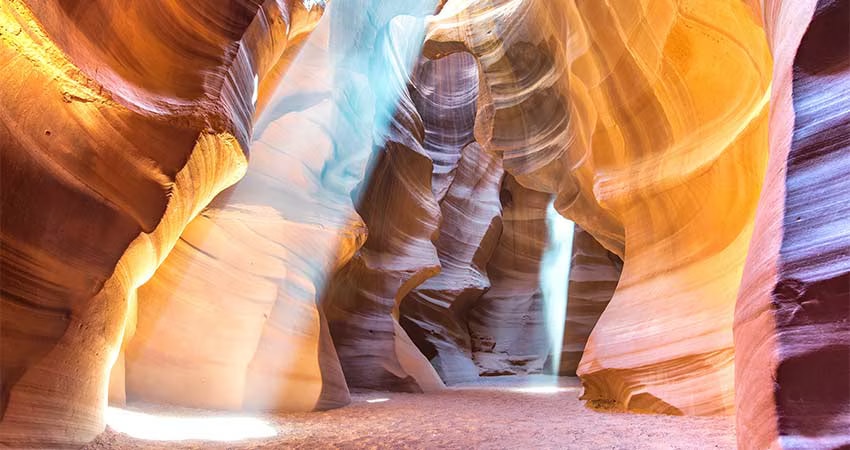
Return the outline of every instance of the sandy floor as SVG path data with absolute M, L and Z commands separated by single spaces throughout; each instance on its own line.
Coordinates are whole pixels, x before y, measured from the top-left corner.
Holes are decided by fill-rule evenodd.
M 374 392 L 353 393 L 351 406 L 326 412 L 259 416 L 275 429 L 276 437 L 236 442 L 183 441 L 171 442 L 138 440 L 109 429 L 86 449 L 187 449 L 370 448 L 465 448 L 648 449 L 684 449 L 735 448 L 734 421 L 732 417 L 680 417 L 596 412 L 588 409 L 577 399 L 580 389 L 577 378 L 561 378 L 556 393 L 554 388 L 538 388 L 548 381 L 543 378 L 500 377 L 487 379 L 482 383 L 454 387 L 438 394 L 409 394 Z

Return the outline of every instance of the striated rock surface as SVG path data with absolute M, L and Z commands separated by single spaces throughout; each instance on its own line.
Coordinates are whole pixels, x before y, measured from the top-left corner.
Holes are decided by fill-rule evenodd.
M 467 325 L 467 315 L 470 309 L 491 286 L 486 269 L 501 234 L 501 206 L 499 200 L 502 172 L 498 159 L 482 150 L 475 142 L 464 149 L 452 183 L 440 205 L 442 213 L 439 236 L 435 243 L 440 263 L 440 273 L 424 282 L 403 299 L 400 310 L 403 326 L 417 346 L 431 362 L 444 382 L 452 384 L 477 378 L 479 371 L 472 360 L 472 344 Z
M 488 1 L 449 0 L 429 28 L 425 54 L 436 57 L 458 51 L 469 51 L 479 60 L 481 80 L 475 138 L 485 149 L 502 155 L 505 169 L 527 187 L 556 194 L 556 209 L 593 235 L 605 247 L 625 259 L 619 286 L 590 336 L 578 372 L 585 386 L 584 397 L 594 405 L 647 411 L 694 414 L 731 413 L 733 408 L 732 317 L 766 162 L 770 59 L 762 27 L 752 9 L 738 1 L 661 1 L 646 9 L 630 3 L 492 0 Z M 736 77 L 728 77 L 728 67 L 735 67 Z
M 436 61 L 422 60 L 416 69 L 411 94 L 425 128 L 424 150 L 433 161 L 432 189 L 441 209 L 439 237 L 434 244 L 440 261 L 440 273 L 424 282 L 403 299 L 400 310 L 401 324 L 417 346 L 431 362 L 445 383 L 455 383 L 476 378 L 479 371 L 472 361 L 470 338 L 466 323 L 466 312 L 490 285 L 485 269 L 499 236 L 501 208 L 498 198 L 502 174 L 499 160 L 474 143 L 473 129 L 477 100 L 478 77 L 476 61 L 470 55 L 458 53 Z
M 622 268 L 622 260 L 602 246 L 587 232 L 576 226 L 574 234 L 572 258 L 569 275 L 568 295 L 562 351 L 558 372 L 560 375 L 575 376 L 588 338 L 601 315 L 607 306 L 617 286 Z
M 765 186 L 759 207 L 755 231 L 736 308 L 735 324 L 738 443 L 740 448 L 842 448 L 850 446 L 850 262 L 850 211 L 847 200 L 850 161 L 850 36 L 850 2 L 821 0 L 796 2 L 765 1 L 763 15 L 774 58 L 774 81 L 772 97 L 770 155 Z
M 398 304 L 410 290 L 439 271 L 439 261 L 433 244 L 440 218 L 440 210 L 431 188 L 432 161 L 423 148 L 425 129 L 408 90 L 409 75 L 419 54 L 423 29 L 422 16 L 433 10 L 433 2 L 409 1 L 377 9 L 380 19 L 360 18 L 365 28 L 375 35 L 379 60 L 366 67 L 374 77 L 365 82 L 384 95 L 384 102 L 378 101 L 373 106 L 375 113 L 374 152 L 365 177 L 357 192 L 352 193 L 358 212 L 369 230 L 367 241 L 354 257 L 328 281 L 327 292 L 322 302 L 347 382 L 350 387 L 420 392 L 443 388 L 442 381 L 399 324 Z M 362 95 L 363 85 L 352 85 L 350 95 Z M 351 109 L 351 118 L 363 112 Z M 387 122 L 386 133 L 382 132 L 382 120 Z M 392 15 L 411 12 L 420 16 Z
M 347 403 L 348 393 L 326 324 L 316 304 L 325 274 L 347 261 L 365 238 L 365 231 L 353 211 L 348 196 L 328 190 L 315 175 L 332 156 L 332 136 L 325 135 L 321 125 L 336 111 L 331 103 L 333 66 L 327 47 L 330 32 L 327 19 L 305 45 L 296 67 L 285 77 L 283 89 L 271 96 L 268 113 L 259 120 L 262 125 L 252 144 L 247 174 L 237 185 L 221 194 L 186 228 L 177 245 L 151 280 L 139 290 L 139 313 L 135 332 L 126 343 L 126 391 L 128 399 L 200 408 L 302 411 Z M 315 96 L 311 103 L 296 103 L 294 95 L 308 92 Z M 310 141 L 291 138 L 308 132 Z M 282 115 L 279 106 L 285 104 L 291 111 Z
M 291 10 L 305 7 L 299 2 L 139 2 L 127 5 L 101 0 L 83 3 L 71 1 L 11 0 L 0 5 L 0 119 L 2 194 L 2 359 L 0 442 L 13 446 L 55 447 L 83 443 L 101 431 L 110 369 L 136 301 L 136 289 L 147 280 L 169 252 L 187 223 L 219 192 L 243 175 L 254 107 L 254 77 L 262 78 L 286 49 Z
M 154 2 L 6 0 L 0 11 L 0 447 L 77 447 L 103 430 L 104 405 L 140 401 L 213 409 L 309 411 L 347 404 L 350 387 L 422 392 L 485 375 L 540 372 L 549 354 L 540 279 L 548 237 L 546 218 L 549 205 L 577 223 L 570 287 L 560 373 L 579 374 L 590 407 L 675 414 L 737 414 L 740 448 L 842 448 L 850 445 L 850 208 L 845 194 L 850 190 L 850 0 L 660 0 L 649 2 L 565 0 L 363 0 L 335 2 L 317 33 L 309 34 L 326 8 L 323 0 L 162 0 Z
M 414 71 L 412 82 L 411 97 L 422 120 L 425 131 L 424 150 L 431 159 L 433 164 L 432 189 L 436 200 L 442 202 L 454 178 L 463 149 L 474 141 L 473 130 L 477 106 L 478 84 L 477 64 L 471 55 L 458 53 L 439 60 L 432 61 L 424 58 L 420 59 Z
M 505 176 L 499 195 L 502 208 L 502 233 L 486 269 L 491 287 L 475 304 L 468 313 L 468 324 L 474 360 L 482 375 L 522 374 L 540 372 L 549 352 L 543 315 L 542 294 L 539 278 L 540 266 L 547 240 L 546 209 L 551 199 L 550 195 L 525 188 L 510 176 Z
M 438 386 L 442 383 L 390 315 L 406 283 L 415 284 L 435 268 L 427 265 L 428 253 L 434 254 L 427 222 L 418 241 L 404 241 L 421 230 L 417 221 L 439 212 L 429 203 L 431 167 L 421 149 L 422 127 L 406 93 L 400 111 L 387 123 L 389 108 L 407 88 L 408 54 L 415 55 L 421 42 L 421 22 L 400 13 L 413 12 L 413 1 L 385 9 L 374 21 L 360 15 L 356 3 L 331 7 L 328 20 L 304 45 L 258 124 L 248 174 L 237 186 L 218 197 L 197 221 L 199 233 L 185 233 L 187 258 L 175 252 L 171 275 L 164 267 L 150 284 L 148 326 L 144 336 L 135 335 L 128 348 L 128 397 L 193 406 L 234 409 L 312 410 L 344 404 L 349 400 L 336 349 L 352 387 L 364 387 L 357 377 L 361 372 L 374 387 L 394 384 L 369 372 L 386 360 L 393 373 L 422 372 L 421 385 Z M 365 193 L 351 192 L 366 172 L 366 158 L 384 135 L 389 136 L 385 151 L 375 153 L 373 175 L 362 183 Z M 361 336 L 384 332 L 390 335 L 389 346 L 374 345 Z M 408 213 L 413 220 L 398 227 L 381 219 Z M 246 285 L 235 289 L 227 274 L 236 275 Z M 354 211 L 352 198 L 360 198 L 362 220 Z M 398 189 L 418 177 L 418 190 Z M 218 301 L 201 300 L 207 292 L 218 292 Z M 180 388 L 190 380 L 203 380 L 191 389 Z M 399 191 L 411 195 L 388 198 L 385 193 Z M 366 345 L 372 352 L 372 360 L 359 353 Z M 408 211 L 410 205 L 424 202 L 424 209 Z M 317 310 L 317 299 L 325 297 L 325 308 Z M 364 222 L 373 230 L 366 241 Z M 187 320 L 189 315 L 208 317 L 204 320 Z M 168 345 L 175 340 L 188 343 L 183 346 Z M 244 317 L 235 327 L 232 317 Z M 326 275 L 339 269 L 331 281 Z M 384 303 L 372 301 L 384 294 Z
M 371 181 L 361 195 L 358 210 L 369 230 L 369 237 L 350 262 L 329 281 L 328 293 L 324 302 L 331 330 L 349 385 L 355 387 L 419 392 L 436 388 L 441 384 L 433 369 L 416 349 L 398 322 L 398 304 L 410 290 L 439 271 L 439 262 L 432 241 L 435 237 L 440 211 L 431 191 L 431 162 L 420 146 L 425 133 L 408 96 L 403 100 L 390 131 L 391 135 L 383 151 L 377 155 Z

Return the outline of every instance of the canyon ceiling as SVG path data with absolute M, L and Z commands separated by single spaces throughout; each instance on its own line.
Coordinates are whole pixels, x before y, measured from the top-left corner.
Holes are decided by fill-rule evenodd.
M 155 0 L 2 0 L 0 12 L 0 443 L 12 447 L 79 447 L 103 432 L 106 405 L 138 401 L 223 410 L 310 411 L 345 406 L 352 388 L 429 392 L 481 376 L 549 372 L 580 376 L 587 406 L 603 410 L 695 415 L 735 414 L 740 448 L 839 448 L 850 442 L 850 0 Z M 551 210 L 574 222 L 571 269 L 559 279 L 568 291 L 561 352 L 552 358 L 541 276 L 553 236 Z

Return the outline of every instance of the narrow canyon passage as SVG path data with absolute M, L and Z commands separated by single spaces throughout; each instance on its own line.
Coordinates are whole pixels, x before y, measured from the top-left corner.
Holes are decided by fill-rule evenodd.
M 111 448 L 134 449 L 267 449 L 290 448 L 316 449 L 333 448 L 379 448 L 451 449 L 460 448 L 656 449 L 735 448 L 734 416 L 699 417 L 601 412 L 590 410 L 579 401 L 580 383 L 576 377 L 559 377 L 556 386 L 551 376 L 520 376 L 486 377 L 474 382 L 457 385 L 442 391 L 423 394 L 371 391 L 353 392 L 350 406 L 322 412 L 254 416 L 273 428 L 275 435 L 265 438 L 232 442 L 216 442 L 199 440 L 161 441 L 136 439 L 111 428 L 84 449 L 92 450 Z M 222 415 L 214 412 L 183 409 L 164 409 L 159 405 L 142 410 L 162 415 L 197 416 Z
M 0 449 L 312 448 L 850 449 L 850 111 L 850 0 L 0 0 Z

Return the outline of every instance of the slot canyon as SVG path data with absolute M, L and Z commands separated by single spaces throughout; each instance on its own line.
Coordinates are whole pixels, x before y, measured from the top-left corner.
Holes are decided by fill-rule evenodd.
M 850 0 L 0 0 L 0 449 L 287 448 L 850 449 Z

